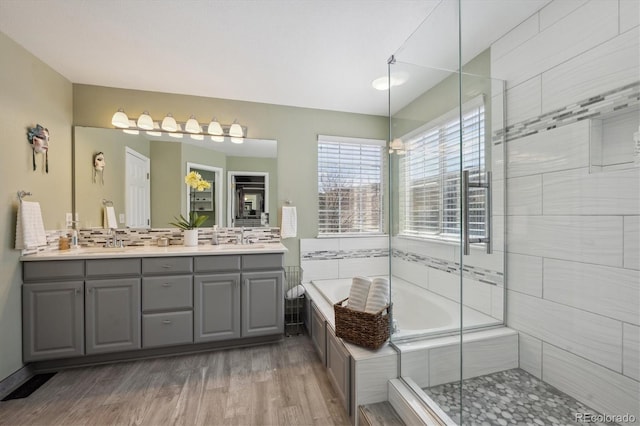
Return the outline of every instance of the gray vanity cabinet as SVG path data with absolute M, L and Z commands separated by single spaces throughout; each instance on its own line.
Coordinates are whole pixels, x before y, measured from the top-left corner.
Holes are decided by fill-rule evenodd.
M 84 354 L 84 314 L 83 281 L 66 281 L 52 283 L 26 284 L 22 285 L 23 305 L 23 358 L 24 362 L 79 356 Z
M 243 286 L 242 290 L 243 306 L 242 337 L 249 337 L 278 334 L 284 332 L 284 304 L 283 287 L 284 275 L 283 271 L 271 271 L 247 272 L 243 271 L 242 276 Z
M 201 256 L 194 258 L 194 267 L 195 271 L 194 280 L 194 339 L 195 343 L 233 339 L 241 337 L 241 300 L 240 287 L 241 255 L 216 255 L 214 256 Z
M 197 343 L 202 342 L 215 341 L 239 338 L 241 333 L 240 324 L 241 319 L 240 280 L 240 272 L 226 273 L 199 275 L 194 276 L 195 297 L 194 316 L 194 339 Z
M 193 259 L 189 257 L 177 257 L 142 258 L 142 271 L 143 275 L 142 286 L 142 348 L 148 348 L 193 343 L 193 263 Z
M 140 278 L 112 278 L 114 279 L 85 280 L 85 311 L 86 333 L 86 354 L 92 354 L 139 349 L 141 345 L 140 296 Z

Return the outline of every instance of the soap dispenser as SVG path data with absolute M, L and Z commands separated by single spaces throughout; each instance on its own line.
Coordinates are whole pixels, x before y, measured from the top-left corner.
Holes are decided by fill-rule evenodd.
M 214 245 L 219 245 L 218 236 L 218 227 L 219 226 L 215 225 L 213 227 L 213 234 L 211 244 Z
M 72 234 L 71 243 L 71 247 L 73 248 L 77 248 L 79 247 L 78 242 L 78 233 L 76 229 L 73 229 Z

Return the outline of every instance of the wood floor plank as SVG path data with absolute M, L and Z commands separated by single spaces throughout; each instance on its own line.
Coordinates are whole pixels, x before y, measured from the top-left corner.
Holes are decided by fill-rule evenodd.
M 325 426 L 350 424 L 349 418 L 341 405 L 307 335 L 284 338 L 281 342 L 254 347 L 216 351 L 192 355 L 175 356 L 72 369 L 61 371 L 28 398 L 0 403 L 0 425 L 122 425 L 137 426 L 173 424 L 178 425 L 240 425 L 245 426 L 314 425 Z

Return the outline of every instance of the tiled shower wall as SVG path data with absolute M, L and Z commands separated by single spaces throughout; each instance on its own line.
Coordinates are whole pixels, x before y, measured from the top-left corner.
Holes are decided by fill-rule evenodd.
M 506 204 L 507 284 L 507 325 L 519 331 L 520 367 L 601 412 L 613 414 L 632 414 L 639 420 L 640 382 L 640 167 L 633 163 L 633 133 L 638 131 L 640 90 L 640 2 L 636 0 L 555 0 L 492 45 L 491 52 L 492 76 L 507 81 Z M 503 111 L 494 111 L 495 118 Z

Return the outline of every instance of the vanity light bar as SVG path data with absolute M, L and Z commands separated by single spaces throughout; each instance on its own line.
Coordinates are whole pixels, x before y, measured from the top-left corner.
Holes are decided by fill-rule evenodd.
M 170 112 L 159 122 L 154 121 L 146 110 L 141 114 L 137 121 L 129 119 L 123 108 L 119 108 L 117 112 L 113 115 L 111 122 L 113 126 L 131 134 L 137 134 L 141 129 L 152 133 L 157 136 L 160 132 L 165 132 L 171 135 L 183 134 L 209 136 L 216 142 L 222 142 L 221 138 L 230 137 L 234 143 L 242 143 L 243 138 L 247 136 L 248 128 L 239 124 L 236 118 L 232 124 L 220 124 L 215 117 L 211 121 L 208 125 L 200 125 L 193 114 L 188 121 L 184 122 L 177 122 Z

